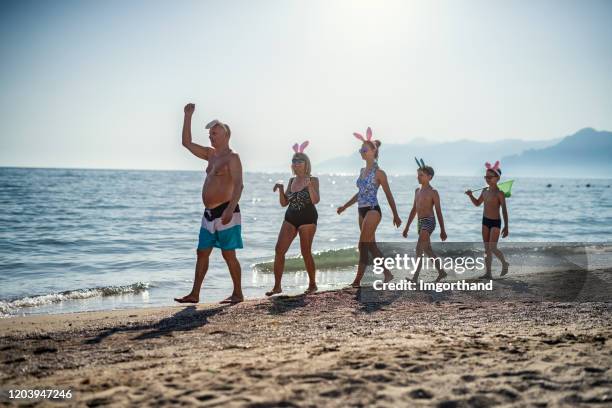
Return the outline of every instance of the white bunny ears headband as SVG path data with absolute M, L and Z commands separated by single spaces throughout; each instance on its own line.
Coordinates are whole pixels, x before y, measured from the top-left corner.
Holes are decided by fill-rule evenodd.
M 300 145 L 297 144 L 299 143 L 295 143 L 292 147 L 295 153 L 303 153 L 305 149 L 309 144 L 309 140 L 305 141 Z
M 485 166 L 487 170 L 491 170 L 492 171 L 498 175 L 498 177 L 501 177 L 501 174 L 499 169 L 500 163 L 501 162 L 497 161 L 493 164 L 495 165 L 492 165 L 488 162 L 485 163 Z

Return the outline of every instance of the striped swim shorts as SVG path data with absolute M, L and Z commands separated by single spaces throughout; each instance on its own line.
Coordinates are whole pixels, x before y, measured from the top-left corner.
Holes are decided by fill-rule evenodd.
M 422 229 L 428 231 L 431 235 L 435 229 L 436 225 L 436 221 L 434 216 L 432 215 L 433 216 L 423 217 L 418 219 L 418 225 L 417 229 L 419 234 L 420 233 Z
M 223 212 L 228 206 L 230 202 L 227 202 L 211 209 L 205 209 L 202 219 L 199 236 L 199 240 L 197 249 L 206 249 L 215 247 L 224 250 L 231 250 L 243 248 L 243 244 L 241 236 L 241 218 L 240 209 L 237 204 L 229 224 L 223 225 L 221 219 Z

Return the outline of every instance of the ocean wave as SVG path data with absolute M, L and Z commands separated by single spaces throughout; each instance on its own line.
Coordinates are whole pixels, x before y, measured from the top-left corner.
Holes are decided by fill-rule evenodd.
M 560 257 L 583 256 L 585 262 L 589 254 L 607 254 L 612 252 L 612 246 L 608 243 L 554 243 L 519 242 L 498 245 L 507 256 L 518 256 L 524 258 L 547 256 L 553 258 Z M 334 270 L 353 267 L 358 264 L 359 253 L 356 247 L 345 248 L 320 251 L 313 254 L 317 270 Z M 437 255 L 443 257 L 478 256 L 483 253 L 483 244 L 476 242 L 463 243 L 459 242 L 450 242 L 448 243 L 433 243 L 433 248 Z M 379 242 L 378 247 L 387 256 L 394 256 L 394 254 L 407 254 L 411 257 L 414 253 L 414 243 Z M 301 256 L 286 258 L 284 272 L 296 272 L 305 270 L 303 259 Z M 273 260 L 253 264 L 252 268 L 259 272 L 273 273 Z
M 138 282 L 130 285 L 116 286 L 110 286 L 71 290 L 62 292 L 39 295 L 29 297 L 25 297 L 9 301 L 0 301 L 0 316 L 5 316 L 13 314 L 18 310 L 24 308 L 34 307 L 71 300 L 86 299 L 96 297 L 104 297 L 128 294 L 136 294 L 141 293 L 153 286 L 148 283 Z
M 347 248 L 334 249 L 317 252 L 313 254 L 314 261 L 318 270 L 331 270 L 355 266 L 358 262 L 358 253 L 356 247 Z M 286 259 L 284 272 L 295 272 L 305 270 L 303 258 L 300 256 Z M 273 260 L 253 264 L 252 267 L 259 272 L 269 273 L 273 272 Z

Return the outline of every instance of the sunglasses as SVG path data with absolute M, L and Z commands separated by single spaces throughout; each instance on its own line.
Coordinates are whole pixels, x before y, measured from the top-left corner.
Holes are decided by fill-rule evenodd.
M 301 159 L 292 159 L 292 164 L 301 164 L 305 163 L 305 161 Z
M 370 150 L 366 147 L 362 147 L 359 149 L 359 153 L 366 153 Z
M 487 175 L 483 177 L 488 180 L 494 178 L 495 178 L 495 176 Z

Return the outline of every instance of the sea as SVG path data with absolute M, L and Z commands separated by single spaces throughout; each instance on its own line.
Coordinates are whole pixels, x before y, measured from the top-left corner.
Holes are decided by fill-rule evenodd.
M 164 171 L 0 168 L 0 316 L 7 318 L 14 316 L 165 306 L 174 304 L 173 298 L 187 294 L 192 286 L 198 236 L 203 210 L 201 193 L 204 171 Z M 502 241 L 528 243 L 546 248 L 547 243 L 577 242 L 605 244 L 612 241 L 612 179 L 536 178 L 514 178 L 512 194 L 508 200 L 510 235 Z M 237 253 L 242 266 L 242 288 L 246 298 L 262 298 L 273 285 L 272 262 L 276 240 L 285 214 L 272 187 L 278 181 L 288 182 L 289 173 L 245 173 L 243 194 L 240 202 L 244 248 Z M 319 214 L 317 230 L 313 245 L 319 290 L 328 290 L 347 286 L 354 277 L 355 250 L 359 235 L 356 205 L 338 216 L 335 209 L 356 193 L 355 175 L 319 174 L 321 199 L 317 207 Z M 449 242 L 481 242 L 482 209 L 473 206 L 463 191 L 483 187 L 482 177 L 454 177 L 436 176 L 431 183 L 439 192 Z M 201 294 L 201 302 L 217 302 L 230 295 L 232 288 L 229 274 L 219 251 L 214 250 Z M 289 252 L 283 283 L 285 294 L 296 294 L 304 291 L 308 283 L 296 238 Z M 403 222 L 407 219 L 418 183 L 415 176 L 387 175 Z M 378 196 L 384 215 L 376 233 L 377 241 L 415 243 L 414 225 L 407 240 L 401 238 L 401 229 L 394 228 L 388 203 L 381 189 Z M 440 241 L 438 226 L 432 241 Z

